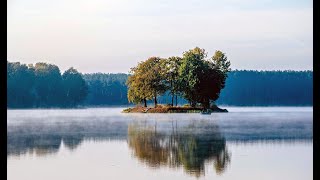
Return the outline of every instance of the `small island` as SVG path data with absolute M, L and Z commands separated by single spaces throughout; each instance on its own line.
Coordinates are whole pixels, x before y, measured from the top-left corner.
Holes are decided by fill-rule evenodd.
M 128 108 L 123 110 L 124 113 L 198 113 L 203 112 L 203 108 L 201 107 L 197 107 L 181 106 L 183 107 L 178 106 L 174 106 L 166 105 L 167 106 L 161 105 L 157 105 L 157 107 L 150 108 L 141 106 L 137 106 L 133 108 Z M 207 111 L 212 112 L 229 112 L 225 109 L 222 109 L 216 106 L 213 106 L 208 109 L 207 110 Z
M 225 86 L 225 82 L 228 74 L 231 70 L 230 67 L 231 63 L 227 60 L 227 56 L 222 51 L 215 51 L 214 55 L 211 58 L 207 59 L 207 52 L 203 49 L 197 47 L 195 48 L 184 52 L 182 57 L 174 56 L 168 58 L 152 57 L 149 58 L 145 61 L 140 62 L 136 67 L 131 68 L 130 75 L 127 80 L 128 90 L 128 94 L 127 94 L 129 102 L 136 104 L 136 107 L 124 109 L 123 113 L 197 113 L 201 112 L 205 113 L 218 112 L 229 112 L 225 109 L 221 109 L 214 103 L 219 97 L 221 91 Z M 169 92 L 172 98 L 170 104 L 162 105 L 158 104 L 157 97 L 162 95 L 167 92 Z M 188 100 L 189 104 L 178 107 L 177 100 L 178 95 Z M 148 107 L 147 105 L 148 100 L 154 100 L 154 107 Z M 174 100 L 176 100 L 176 104 L 174 106 Z

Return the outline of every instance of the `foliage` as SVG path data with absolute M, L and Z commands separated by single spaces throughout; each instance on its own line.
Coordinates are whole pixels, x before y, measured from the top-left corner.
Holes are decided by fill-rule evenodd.
M 222 90 L 220 98 L 217 100 L 217 104 L 221 104 L 243 106 L 280 106 L 278 105 L 287 106 L 296 106 L 300 105 L 307 106 L 313 105 L 313 71 L 270 71 L 236 70 L 230 72 L 226 81 L 226 88 Z
M 23 108 L 32 106 L 34 101 L 35 96 L 34 93 L 34 73 L 32 69 L 30 69 L 25 65 L 18 62 L 12 63 L 7 62 L 7 107 L 10 107 Z
M 63 79 L 63 83 L 64 91 L 66 92 L 65 97 L 65 102 L 67 106 L 75 106 L 80 103 L 83 102 L 88 92 L 88 87 L 86 84 L 85 80 L 83 79 L 81 74 L 75 69 L 71 67 L 63 73 L 62 77 Z
M 54 107 L 75 106 L 82 103 L 87 94 L 85 81 L 83 80 L 82 75 L 72 68 L 66 71 L 62 77 L 59 68 L 55 65 L 44 63 L 36 63 L 34 66 L 31 64 L 27 66 L 18 62 L 11 63 L 7 61 L 7 96 L 8 100 L 7 107 L 12 108 L 22 108 L 45 107 Z
M 163 73 L 167 76 L 164 76 L 167 83 L 168 89 L 169 90 L 172 97 L 171 102 L 172 107 L 174 103 L 174 97 L 178 98 L 177 97 L 179 93 L 182 89 L 181 89 L 179 73 L 179 69 L 181 64 L 182 58 L 177 56 L 173 56 L 166 59 L 164 59 L 162 65 L 163 69 Z
M 221 89 L 223 89 L 225 85 L 225 79 L 227 78 L 227 74 L 230 70 L 229 68 L 230 64 L 225 55 L 220 51 L 216 51 L 215 55 L 211 59 L 213 60 L 206 60 L 207 54 L 204 50 L 197 47 L 184 53 L 182 63 L 179 70 L 179 74 L 181 81 L 183 97 L 189 101 L 191 106 L 195 107 L 197 103 L 201 103 L 204 108 L 209 108 L 210 101 L 214 101 L 218 99 Z
M 29 65 L 30 69 L 34 70 L 35 80 L 35 88 L 36 98 L 35 103 L 36 107 L 53 107 L 61 105 L 63 101 L 63 93 L 62 76 L 61 76 L 59 68 L 55 65 L 43 63 L 36 63 L 35 66 Z
M 163 67 L 162 65 L 164 60 L 158 57 L 152 57 L 147 60 L 138 64 L 138 66 L 131 69 L 132 75 L 128 79 L 127 83 L 128 87 L 128 98 L 129 102 L 138 102 L 144 100 L 146 107 L 146 100 L 150 100 L 153 96 L 155 107 L 157 104 L 157 96 L 163 94 L 167 89 L 167 87 L 164 79 L 165 75 L 163 72 Z
M 84 74 L 83 77 L 86 82 L 88 86 L 88 96 L 86 97 L 85 104 L 90 105 L 96 106 L 107 105 L 119 105 L 128 104 L 127 93 L 127 89 L 126 82 L 128 78 L 127 74 L 120 73 L 116 74 L 97 73 L 93 73 L 91 74 Z
M 279 106 L 283 105 L 288 106 L 307 105 L 309 106 L 313 104 L 313 71 L 264 71 L 242 70 L 234 70 L 229 72 L 225 84 L 225 88 L 221 90 L 220 96 L 216 101 L 216 105 L 251 106 Z M 49 106 L 46 101 L 36 103 L 36 100 L 39 101 L 38 93 L 35 87 L 36 83 L 35 72 L 34 66 L 15 63 L 7 62 L 7 107 L 12 108 L 54 107 L 62 107 L 64 104 L 53 105 Z M 82 104 L 89 106 L 124 105 L 128 105 L 128 101 L 127 94 L 129 89 L 125 83 L 130 75 L 121 73 L 117 74 L 91 73 L 93 74 L 84 74 L 83 77 L 88 87 L 88 94 Z M 172 95 L 169 87 L 167 92 L 157 98 L 158 103 L 165 104 L 172 103 Z M 175 100 L 180 106 L 189 102 L 179 94 Z M 62 103 L 66 99 L 56 96 L 49 97 L 54 98 L 58 100 Z M 59 86 L 54 89 L 57 91 L 64 89 Z M 166 80 L 167 86 L 170 83 Z M 151 93 L 150 101 L 153 98 Z
M 184 53 L 183 54 L 183 58 L 177 57 L 170 57 L 167 59 L 162 59 L 158 57 L 152 57 L 145 61 L 138 64 L 138 66 L 131 69 L 132 73 L 127 82 L 129 88 L 128 91 L 128 98 L 130 102 L 138 103 L 139 102 L 144 101 L 146 107 L 146 100 L 150 99 L 152 95 L 154 98 L 155 108 L 157 104 L 157 96 L 163 94 L 168 90 L 172 96 L 171 100 L 171 104 L 173 107 L 174 96 L 181 95 L 190 102 L 191 106 L 195 107 L 197 103 L 201 103 L 204 108 L 209 108 L 210 104 L 210 101 L 215 101 L 219 96 L 221 90 L 224 86 L 225 80 L 230 69 L 229 70 L 230 63 L 224 53 L 220 51 L 216 51 L 215 55 L 210 60 L 206 60 L 207 54 L 204 50 L 197 47 Z

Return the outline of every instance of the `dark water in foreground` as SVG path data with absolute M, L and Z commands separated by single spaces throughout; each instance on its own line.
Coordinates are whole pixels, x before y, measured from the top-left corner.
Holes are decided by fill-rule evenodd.
M 313 179 L 313 174 L 313 128 L 312 107 L 304 107 L 242 108 L 228 107 L 229 113 L 217 113 L 209 115 L 191 114 L 120 114 L 121 108 L 105 108 L 70 110 L 8 110 L 8 130 L 7 167 L 8 179 L 115 179 L 214 179 Z

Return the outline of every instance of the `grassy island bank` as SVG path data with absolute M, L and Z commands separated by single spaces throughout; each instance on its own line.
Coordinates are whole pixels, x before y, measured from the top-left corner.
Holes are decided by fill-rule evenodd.
M 157 105 L 157 107 L 150 108 L 141 106 L 130 108 L 125 109 L 121 112 L 126 113 L 199 113 L 205 108 L 199 107 L 182 106 L 184 107 L 177 106 L 172 106 L 166 105 L 168 106 L 161 105 Z M 222 109 L 216 106 L 213 106 L 208 109 L 211 112 L 229 112 L 225 109 Z

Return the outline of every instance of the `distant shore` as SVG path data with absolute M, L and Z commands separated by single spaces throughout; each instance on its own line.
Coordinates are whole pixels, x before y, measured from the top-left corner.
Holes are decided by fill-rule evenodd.
M 139 106 L 131 108 L 124 109 L 122 112 L 125 113 L 199 113 L 204 109 L 201 107 L 187 107 L 173 106 L 169 106 L 159 105 L 156 107 L 151 107 L 153 108 Z M 226 109 L 222 109 L 216 106 L 214 106 L 209 109 L 207 109 L 211 112 L 228 112 L 228 110 Z

